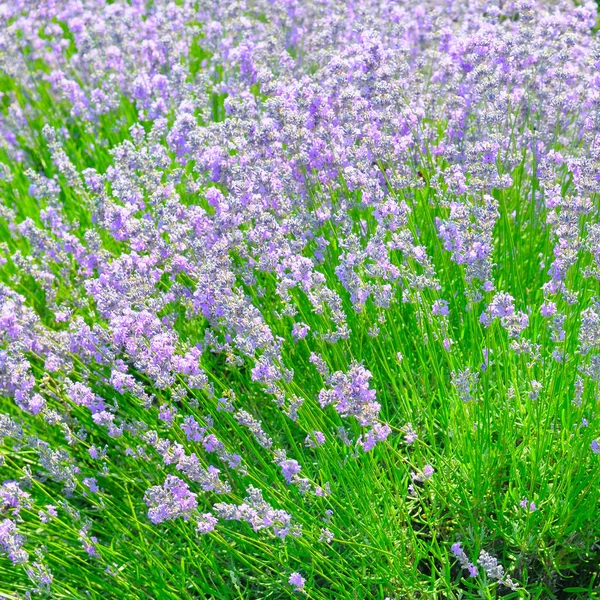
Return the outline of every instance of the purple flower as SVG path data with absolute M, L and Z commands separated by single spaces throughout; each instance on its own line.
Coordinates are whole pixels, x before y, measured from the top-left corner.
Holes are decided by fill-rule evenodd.
M 278 463 L 282 471 L 282 473 L 287 483 L 290 484 L 294 476 L 301 471 L 301 467 L 297 461 L 292 459 L 287 459 Z
M 449 315 L 448 301 L 441 299 L 435 301 L 432 307 L 432 312 L 434 315 L 445 316 Z
M 548 318 L 556 314 L 557 308 L 555 303 L 553 302 L 546 302 L 541 305 L 540 309 L 540 313 L 543 317 Z
M 325 436 L 322 432 L 318 431 L 313 431 L 312 434 L 308 434 L 305 439 L 305 444 L 307 447 L 314 448 L 320 446 L 324 444 L 326 440 Z
M 151 521 L 156 524 L 182 517 L 186 520 L 188 519 L 197 506 L 196 495 L 189 490 L 189 486 L 183 481 L 177 477 L 172 475 L 168 475 L 163 486 L 155 486 L 147 490 L 144 497 L 145 502 L 149 509 L 148 516 Z
M 214 530 L 215 527 L 219 520 L 210 513 L 205 513 L 200 515 L 197 519 L 197 531 L 202 534 L 206 534 Z
M 375 423 L 367 432 L 366 434 L 361 435 L 360 443 L 362 446 L 364 451 L 367 452 L 374 448 L 377 443 L 385 441 L 391 433 L 391 429 L 388 424 Z
M 328 405 L 333 404 L 340 416 L 354 416 L 361 426 L 374 425 L 382 406 L 375 401 L 376 390 L 370 389 L 369 384 L 373 374 L 358 363 L 353 362 L 347 374 L 341 371 L 332 374 L 329 378 L 332 389 L 322 389 L 319 394 L 319 403 L 323 409 Z
M 462 546 L 460 542 L 456 542 L 451 546 L 451 550 L 453 554 L 457 557 L 462 556 L 464 553 L 463 549 L 462 551 Z
M 199 425 L 193 416 L 189 415 L 190 416 L 185 417 L 184 422 L 180 426 L 186 435 L 188 441 L 193 442 L 200 442 L 204 439 L 204 435 L 206 430 L 205 428 L 199 426 Z
M 84 478 L 83 480 L 83 484 L 86 485 L 91 493 L 97 493 L 99 490 L 96 479 L 94 478 Z
M 19 534 L 15 522 L 9 519 L 0 520 L 0 548 L 7 554 L 13 565 L 22 564 L 28 562 L 29 554 L 21 548 L 25 542 L 25 537 Z
M 404 441 L 407 445 L 411 445 L 418 439 L 418 435 L 414 430 L 411 423 L 407 423 L 402 429 L 405 436 Z
M 177 410 L 173 407 L 166 404 L 162 404 L 159 409 L 158 418 L 165 423 L 170 426 L 172 424 L 175 413 L 176 414 Z
M 239 505 L 224 503 L 218 503 L 212 506 L 219 519 L 230 520 L 244 521 L 250 524 L 255 531 L 259 531 L 266 528 L 272 528 L 275 535 L 282 538 L 291 533 L 295 535 L 299 533 L 300 529 L 290 526 L 291 520 L 291 515 L 282 510 L 275 509 L 264 500 L 260 489 L 249 486 L 248 491 L 248 497 L 245 498 L 243 503 Z
M 290 585 L 294 586 L 298 591 L 302 591 L 304 590 L 305 580 L 299 573 L 295 572 L 290 575 L 290 576 L 288 581 Z
M 0 493 L 1 507 L 5 509 L 12 509 L 13 514 L 18 514 L 21 508 L 31 508 L 30 494 L 22 490 L 18 483 L 15 481 L 6 481 L 0 488 Z
M 467 570 L 469 572 L 469 576 L 474 577 L 478 576 L 478 569 L 468 558 L 462 547 L 460 542 L 456 542 L 451 546 L 451 550 L 454 555 L 458 560 L 462 568 Z
M 98 557 L 100 556 L 96 546 L 98 542 L 97 538 L 94 536 L 89 536 L 87 529 L 84 528 L 79 530 L 79 539 L 85 552 L 92 558 Z
M 46 505 L 46 511 L 41 510 L 37 512 L 41 522 L 45 524 L 51 522 L 53 518 L 57 517 L 58 513 L 54 505 Z
M 303 323 L 294 323 L 292 330 L 292 335 L 296 340 L 300 340 L 306 338 L 310 330 L 309 326 Z
M 528 510 L 529 512 L 533 512 L 537 510 L 537 508 L 535 504 L 535 502 L 531 501 L 531 502 L 526 498 L 524 498 L 519 504 L 521 508 Z

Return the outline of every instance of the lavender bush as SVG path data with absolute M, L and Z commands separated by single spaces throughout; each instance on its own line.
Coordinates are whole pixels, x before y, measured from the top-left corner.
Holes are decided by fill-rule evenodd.
M 52 0 L 9 0 L 0 5 L 0 584 L 0 598 L 231 599 L 593 598 L 600 593 L 600 423 L 600 39 L 596 36 L 597 6 L 588 0 L 353 0 Z

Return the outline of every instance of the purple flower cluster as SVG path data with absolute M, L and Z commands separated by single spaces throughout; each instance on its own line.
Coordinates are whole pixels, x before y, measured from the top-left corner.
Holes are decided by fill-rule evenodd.
M 529 502 L 527 498 L 524 498 L 524 499 L 520 501 L 519 506 L 524 509 L 530 511 L 528 512 L 533 512 L 537 510 L 537 508 L 535 502 L 533 501 Z
M 468 558 L 462 547 L 461 543 L 459 542 L 452 545 L 451 550 L 454 555 L 458 560 L 462 568 L 468 571 L 470 577 L 477 577 L 478 573 L 478 569 Z
M 32 506 L 29 493 L 22 490 L 18 483 L 14 481 L 6 481 L 0 488 L 0 497 L 1 507 L 3 511 L 10 510 L 14 515 L 18 515 L 21 508 L 29 508 Z
M 438 219 L 437 223 L 438 235 L 443 242 L 446 250 L 452 252 L 452 259 L 458 264 L 466 265 L 466 281 L 471 284 L 475 281 L 481 282 L 483 291 L 489 292 L 493 290 L 491 255 L 493 244 L 493 232 L 495 223 L 499 216 L 497 201 L 490 194 L 484 194 L 483 199 L 480 203 L 469 201 L 464 203 L 452 201 L 449 205 L 450 211 L 449 218 L 445 220 Z M 480 300 L 482 294 L 475 294 L 474 299 Z
M 191 492 L 188 485 L 180 479 L 172 475 L 168 475 L 163 486 L 156 486 L 147 490 L 144 499 L 148 508 L 148 517 L 154 523 L 160 523 L 180 517 L 188 520 L 197 506 L 196 494 Z
M 379 442 L 384 442 L 392 431 L 387 424 L 382 424 L 376 421 L 382 405 L 375 401 L 376 390 L 370 388 L 369 384 L 372 374 L 359 363 L 353 362 L 348 372 L 338 371 L 326 377 L 326 382 L 330 389 L 322 389 L 319 394 L 319 403 L 322 409 L 329 405 L 333 405 L 338 413 L 343 417 L 353 416 L 361 426 L 370 426 L 366 433 L 361 435 L 359 442 L 365 451 L 369 451 Z
M 496 580 L 502 585 L 513 590 L 518 590 L 518 584 L 512 580 L 510 576 L 504 572 L 504 568 L 495 557 L 483 550 L 482 549 L 477 562 L 482 568 L 489 579 Z
M 218 517 L 225 520 L 231 520 L 244 521 L 251 525 L 255 532 L 267 528 L 271 528 L 277 537 L 283 538 L 289 534 L 297 536 L 301 534 L 301 530 L 295 526 L 291 524 L 292 518 L 289 514 L 284 511 L 274 508 L 264 500 L 261 490 L 253 486 L 249 486 L 248 491 L 248 497 L 245 498 L 243 503 L 238 505 L 225 503 L 217 503 L 213 507 Z
M 17 527 L 14 521 L 6 518 L 0 521 L 0 546 L 14 565 L 26 563 L 29 559 L 29 555 L 22 547 L 25 541 L 25 536 L 18 534 Z
M 298 591 L 304 591 L 305 582 L 305 578 L 300 575 L 300 573 L 295 572 L 290 575 L 288 582 Z

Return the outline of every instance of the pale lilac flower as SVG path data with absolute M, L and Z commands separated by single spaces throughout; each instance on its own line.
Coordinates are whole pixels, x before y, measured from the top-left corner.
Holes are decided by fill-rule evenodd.
M 177 411 L 174 407 L 166 404 L 162 404 L 159 409 L 158 418 L 162 421 L 168 425 L 171 425 L 174 417 Z
M 334 533 L 330 530 L 327 528 L 322 528 L 321 531 L 320 538 L 319 536 L 319 541 L 327 543 L 331 543 L 333 541 L 334 537 Z
M 30 508 L 31 506 L 30 494 L 22 489 L 16 481 L 5 481 L 0 488 L 0 507 L 6 510 L 10 509 L 13 514 L 18 515 L 21 508 Z
M 38 516 L 41 522 L 45 524 L 51 522 L 53 518 L 57 517 L 58 513 L 54 505 L 46 505 L 46 511 L 42 510 L 38 511 Z
M 309 326 L 303 323 L 295 323 L 292 329 L 292 336 L 297 340 L 301 340 L 305 338 L 308 334 L 310 330 Z
M 301 471 L 301 467 L 297 461 L 292 459 L 287 459 L 278 463 L 282 471 L 282 473 L 286 481 L 286 483 L 290 484 L 295 476 Z
M 482 549 L 477 562 L 484 570 L 486 575 L 489 579 L 496 580 L 501 584 L 511 589 L 515 590 L 518 588 L 517 584 L 513 581 L 509 575 L 505 574 L 504 568 L 495 557 L 483 550 Z
M 407 423 L 406 425 L 401 428 L 404 434 L 404 442 L 408 445 L 412 445 L 418 438 L 417 434 L 413 428 L 411 423 Z
M 5 519 L 0 522 L 0 548 L 7 554 L 13 565 L 22 564 L 28 561 L 29 555 L 22 547 L 25 542 L 25 537 L 19 534 L 15 522 L 10 519 Z
M 435 301 L 432 307 L 432 313 L 435 315 L 446 316 L 449 314 L 448 301 L 441 299 Z
M 53 580 L 53 576 L 48 566 L 39 561 L 34 561 L 31 565 L 26 568 L 26 572 L 31 582 L 35 584 L 34 592 L 40 594 L 50 594 L 50 587 Z
M 84 478 L 82 481 L 84 485 L 88 487 L 89 491 L 92 493 L 97 493 L 99 490 L 96 479 L 94 478 Z
M 320 446 L 324 444 L 326 440 L 325 436 L 322 432 L 314 430 L 311 434 L 307 435 L 305 439 L 305 446 L 313 448 Z
M 521 508 L 528 510 L 529 512 L 533 512 L 537 510 L 537 508 L 534 501 L 530 501 L 526 498 L 524 498 L 519 504 Z
M 553 302 L 546 302 L 541 305 L 540 309 L 540 313 L 543 317 L 548 318 L 556 314 L 557 308 L 555 303 Z
M 90 558 L 94 558 L 100 556 L 96 546 L 98 542 L 97 537 L 93 536 L 88 536 L 88 532 L 85 528 L 78 531 L 79 535 L 79 540 L 81 543 L 83 548 Z
M 202 534 L 206 534 L 214 530 L 215 527 L 219 520 L 210 513 L 202 513 L 197 519 L 197 531 Z
M 185 520 L 189 519 L 191 514 L 197 507 L 196 495 L 189 490 L 189 486 L 179 478 L 172 475 L 168 475 L 164 482 L 163 486 L 155 486 L 147 490 L 144 497 L 145 502 L 149 509 L 148 514 L 149 519 L 155 524 L 181 517 Z
M 478 571 L 476 566 L 471 562 L 469 560 L 467 556 L 462 547 L 460 542 L 456 542 L 451 546 L 451 550 L 454 555 L 458 560 L 462 568 L 467 570 L 469 572 L 469 576 L 474 577 L 478 576 Z
M 434 468 L 430 465 L 426 465 L 423 469 L 423 476 L 424 476 L 426 480 L 428 480 L 432 478 L 434 472 Z
M 290 576 L 288 581 L 290 585 L 294 586 L 298 591 L 302 591 L 304 590 L 305 580 L 299 573 L 295 572 L 290 575 Z

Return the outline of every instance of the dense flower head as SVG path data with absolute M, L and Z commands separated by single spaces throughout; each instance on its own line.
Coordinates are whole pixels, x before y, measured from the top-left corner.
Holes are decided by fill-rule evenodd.
M 319 402 L 322 408 L 330 404 L 334 404 L 336 411 L 342 416 L 354 416 L 362 426 L 372 425 L 379 412 L 381 407 L 379 403 L 375 401 L 376 390 L 370 389 L 369 384 L 372 374 L 360 364 L 354 362 L 347 373 L 339 371 L 331 375 L 327 380 L 332 389 L 328 390 L 322 390 L 319 395 Z
M 518 585 L 513 581 L 509 575 L 505 574 L 504 568 L 498 561 L 498 559 L 482 549 L 477 562 L 485 572 L 486 576 L 492 580 L 496 580 L 503 585 L 511 589 L 518 589 Z
M 288 581 L 290 585 L 294 586 L 297 590 L 304 590 L 305 580 L 300 573 L 296 572 L 295 572 L 290 575 L 290 576 Z
M 25 537 L 18 533 L 17 527 L 14 521 L 10 519 L 3 519 L 0 523 L 0 546 L 14 565 L 24 563 L 28 561 L 28 554 L 22 547 L 25 541 Z
M 187 519 L 197 506 L 196 495 L 189 490 L 189 486 L 183 481 L 176 476 L 168 475 L 162 487 L 156 486 L 148 489 L 145 495 L 145 501 L 148 507 L 148 517 L 154 523 L 159 523 L 181 517 Z
M 31 507 L 30 494 L 22 489 L 16 481 L 6 481 L 0 488 L 0 499 L 2 502 L 2 507 L 4 511 L 11 509 L 12 514 L 18 514 L 21 508 L 27 508 Z
M 477 567 L 471 562 L 469 560 L 460 542 L 456 542 L 451 546 L 451 550 L 453 554 L 458 560 L 462 568 L 466 570 L 471 577 L 477 577 L 478 573 Z

